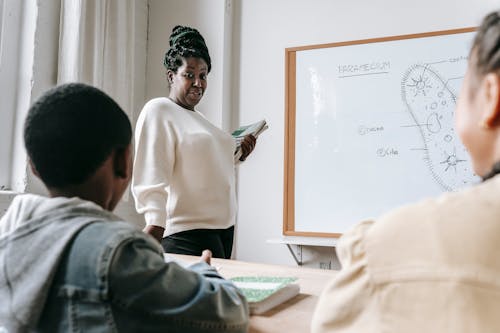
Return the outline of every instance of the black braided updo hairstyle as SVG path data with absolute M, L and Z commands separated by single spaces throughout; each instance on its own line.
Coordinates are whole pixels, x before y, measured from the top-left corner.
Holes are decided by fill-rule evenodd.
M 164 65 L 167 70 L 172 70 L 175 74 L 179 67 L 183 65 L 183 60 L 190 57 L 201 58 L 205 61 L 208 67 L 208 73 L 211 69 L 211 61 L 205 41 L 201 34 L 195 29 L 190 27 L 178 25 L 174 27 L 169 39 L 169 45 L 170 47 L 166 53 L 164 59 Z

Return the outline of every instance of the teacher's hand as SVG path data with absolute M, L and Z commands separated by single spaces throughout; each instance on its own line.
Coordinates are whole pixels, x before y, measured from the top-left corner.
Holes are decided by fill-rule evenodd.
M 250 135 L 245 136 L 242 141 L 241 144 L 242 155 L 239 160 L 241 161 L 245 161 L 245 160 L 248 156 L 254 149 L 256 144 L 256 139 L 253 135 L 249 134 Z
M 154 225 L 147 225 L 142 231 L 150 235 L 154 238 L 161 244 L 161 240 L 162 240 L 165 229 L 162 227 Z

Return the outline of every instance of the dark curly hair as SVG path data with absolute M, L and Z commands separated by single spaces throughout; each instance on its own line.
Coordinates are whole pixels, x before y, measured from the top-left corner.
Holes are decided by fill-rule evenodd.
M 473 45 L 471 49 L 472 61 L 476 74 L 480 76 L 480 77 L 492 72 L 500 72 L 500 11 L 496 11 L 491 13 L 484 18 L 480 26 L 474 39 Z
M 211 59 L 204 39 L 200 33 L 195 29 L 190 27 L 178 25 L 174 27 L 169 39 L 169 48 L 165 55 L 163 63 L 167 70 L 171 70 L 176 73 L 179 67 L 183 65 L 183 60 L 190 57 L 201 58 L 205 61 L 208 67 L 208 73 L 211 69 Z
M 44 184 L 50 188 L 62 188 L 69 185 L 77 185 L 83 183 L 96 171 L 115 149 L 124 149 L 130 144 L 132 133 L 130 121 L 125 113 L 113 99 L 99 89 L 81 83 L 73 83 L 59 86 L 48 91 L 35 102 L 29 110 L 24 126 L 24 143 L 29 157 Z
M 500 11 L 496 11 L 491 13 L 484 18 L 475 36 L 470 53 L 470 64 L 473 69 L 473 77 L 475 81 L 475 89 L 477 89 L 479 80 L 484 76 L 490 73 L 496 73 L 500 76 Z M 500 162 L 497 162 L 493 167 L 490 173 L 482 177 L 483 181 L 489 179 L 500 173 Z

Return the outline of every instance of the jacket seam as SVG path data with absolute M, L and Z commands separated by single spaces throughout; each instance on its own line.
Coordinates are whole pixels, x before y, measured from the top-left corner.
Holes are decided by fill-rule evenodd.
M 139 309 L 134 309 L 134 313 L 140 313 L 151 318 L 161 318 L 163 321 L 178 324 L 180 324 L 185 327 L 192 328 L 220 329 L 241 329 L 247 326 L 247 322 L 241 323 L 230 324 L 224 323 L 217 323 L 210 321 L 204 321 L 189 319 L 190 320 L 175 318 L 167 318 L 163 316 L 143 311 Z M 111 303 L 115 305 L 121 309 L 127 312 L 131 309 L 118 299 L 112 299 Z

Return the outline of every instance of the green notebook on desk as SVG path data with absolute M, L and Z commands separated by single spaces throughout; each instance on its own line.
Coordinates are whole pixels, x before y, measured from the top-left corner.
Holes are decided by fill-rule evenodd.
M 250 309 L 250 314 L 261 314 L 267 311 L 299 294 L 300 288 L 298 284 L 296 283 L 297 279 L 292 277 L 279 277 L 257 276 L 246 276 L 244 277 L 235 277 L 230 279 L 240 289 L 247 299 Z

